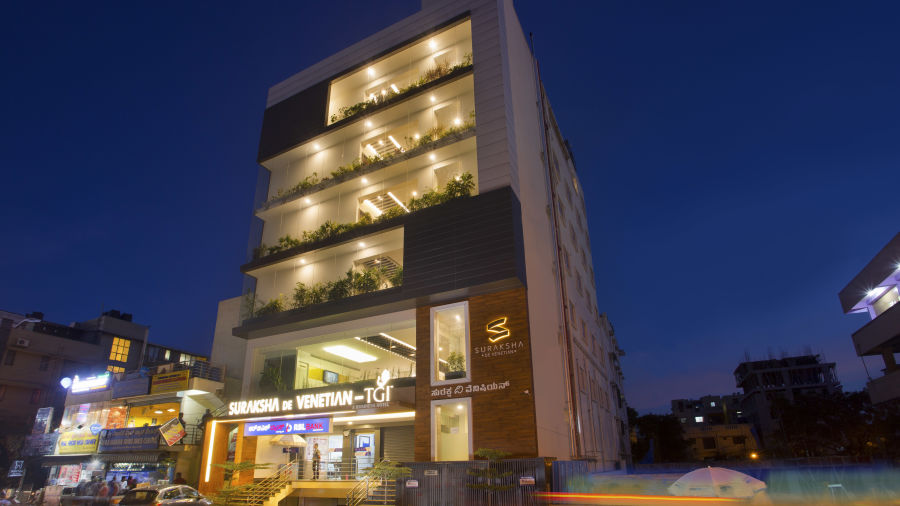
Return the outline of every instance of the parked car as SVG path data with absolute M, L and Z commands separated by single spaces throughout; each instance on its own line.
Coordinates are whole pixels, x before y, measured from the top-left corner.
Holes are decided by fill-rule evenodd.
M 155 505 L 189 505 L 212 506 L 212 501 L 202 495 L 192 487 L 184 485 L 156 485 L 154 486 L 142 487 L 127 491 L 119 502 L 120 506 Z

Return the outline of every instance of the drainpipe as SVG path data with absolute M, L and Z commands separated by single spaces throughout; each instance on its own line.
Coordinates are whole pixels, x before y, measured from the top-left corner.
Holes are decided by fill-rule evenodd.
M 561 242 L 559 232 L 559 219 L 556 205 L 557 199 L 557 194 L 550 164 L 550 153 L 548 123 L 546 116 L 545 94 L 543 90 L 539 67 L 533 48 L 533 36 L 530 32 L 529 37 L 531 44 L 533 71 L 537 95 L 537 104 L 540 109 L 539 121 L 543 147 L 544 151 L 543 162 L 545 169 L 545 182 L 550 194 L 551 230 L 554 240 L 559 294 L 561 298 L 561 305 L 563 325 L 563 338 L 564 372 L 566 379 L 566 393 L 568 405 L 570 442 L 573 458 L 579 458 L 582 454 L 580 436 L 578 429 L 577 393 L 575 391 L 574 369 L 572 364 L 571 349 L 572 338 L 570 334 L 568 301 L 563 263 Z

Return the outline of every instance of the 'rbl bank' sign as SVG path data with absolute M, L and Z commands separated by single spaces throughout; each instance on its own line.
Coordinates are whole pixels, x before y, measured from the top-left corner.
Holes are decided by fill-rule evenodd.
M 310 418 L 308 419 L 282 420 L 277 420 L 262 422 L 249 422 L 245 423 L 244 432 L 245 436 L 277 435 L 286 434 L 325 433 L 330 432 L 330 418 Z

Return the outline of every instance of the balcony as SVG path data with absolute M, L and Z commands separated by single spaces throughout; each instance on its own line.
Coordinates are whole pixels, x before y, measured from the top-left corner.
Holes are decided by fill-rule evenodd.
M 900 344 L 900 304 L 896 304 L 883 312 L 854 333 L 852 337 L 858 356 L 875 355 L 880 354 L 882 348 L 889 347 L 897 348 Z
M 873 403 L 887 402 L 893 399 L 900 399 L 900 368 L 891 372 L 886 372 L 884 376 L 872 380 L 867 383 L 867 389 Z

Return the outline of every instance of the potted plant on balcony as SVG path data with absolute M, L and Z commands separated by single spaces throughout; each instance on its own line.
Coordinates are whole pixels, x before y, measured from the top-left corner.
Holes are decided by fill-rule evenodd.
M 465 357 L 460 353 L 456 352 L 452 352 L 448 355 L 447 364 L 449 371 L 445 373 L 445 380 L 457 379 L 465 377 L 466 373 L 465 368 Z

